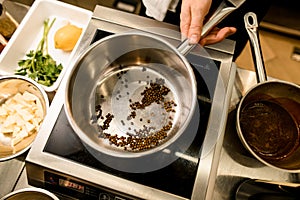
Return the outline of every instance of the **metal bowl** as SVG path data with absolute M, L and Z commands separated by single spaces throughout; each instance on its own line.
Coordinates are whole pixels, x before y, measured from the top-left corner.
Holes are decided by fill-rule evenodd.
M 4 76 L 0 77 L 0 107 L 4 103 L 11 97 L 18 93 L 22 94 L 26 91 L 38 97 L 42 105 L 43 111 L 43 115 L 45 116 L 49 107 L 49 100 L 47 95 L 43 88 L 38 84 L 34 81 L 29 78 L 22 76 L 13 75 L 11 76 Z M 7 145 L 0 142 L 0 161 L 4 161 L 19 156 L 25 152 L 29 149 L 37 134 L 36 132 L 23 139 L 13 147 Z
M 0 199 L 1 200 L 32 200 L 36 199 L 41 200 L 59 200 L 55 195 L 48 191 L 40 188 L 36 188 L 32 187 L 34 188 L 26 188 L 15 191 L 8 194 Z

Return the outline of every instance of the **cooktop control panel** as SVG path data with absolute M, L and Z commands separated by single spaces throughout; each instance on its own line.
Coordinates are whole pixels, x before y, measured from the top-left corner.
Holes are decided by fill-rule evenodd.
M 104 187 L 102 188 L 99 186 L 95 186 L 90 183 L 87 182 L 82 180 L 72 178 L 67 178 L 67 176 L 59 175 L 58 174 L 47 171 L 44 172 L 45 188 L 47 189 L 55 192 L 56 193 L 63 194 L 65 195 L 65 199 L 67 199 L 75 197 L 79 199 L 100 200 L 138 200 L 138 198 L 128 196 L 127 194 L 121 194 L 115 191 L 113 191 Z

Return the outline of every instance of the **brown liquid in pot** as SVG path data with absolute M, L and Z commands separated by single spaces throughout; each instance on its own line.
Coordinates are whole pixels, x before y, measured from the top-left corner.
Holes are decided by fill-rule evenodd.
M 274 101 L 264 101 L 264 100 L 252 102 L 245 106 L 242 111 L 240 121 L 241 126 L 241 130 L 247 142 L 253 150 L 261 157 L 267 160 L 276 160 L 285 158 L 295 151 L 295 150 L 299 145 L 299 129 L 297 119 L 300 116 L 296 116 L 290 114 L 290 110 L 294 113 L 299 115 L 299 104 L 293 101 L 285 99 L 277 99 Z M 282 106 L 281 102 L 285 102 L 284 103 L 284 107 Z M 285 105 L 289 105 L 287 108 Z

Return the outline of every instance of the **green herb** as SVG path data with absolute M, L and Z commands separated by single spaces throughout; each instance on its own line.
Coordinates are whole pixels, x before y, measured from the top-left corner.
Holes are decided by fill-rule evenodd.
M 36 51 L 32 50 L 26 55 L 28 59 L 20 60 L 18 63 L 19 67 L 14 74 L 19 75 L 27 76 L 40 84 L 47 86 L 51 86 L 57 79 L 63 67 L 61 64 L 57 65 L 55 60 L 48 54 L 48 34 L 56 19 L 53 19 L 50 24 L 49 19 L 44 20 L 44 27 L 43 36 L 41 40 L 38 45 Z

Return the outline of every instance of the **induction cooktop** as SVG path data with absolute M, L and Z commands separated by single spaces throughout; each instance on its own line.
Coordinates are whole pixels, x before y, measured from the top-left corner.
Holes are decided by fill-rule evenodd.
M 192 133 L 193 137 L 190 146 L 183 152 L 169 152 L 166 148 L 163 153 L 177 156 L 175 161 L 161 168 L 141 173 L 124 172 L 107 165 L 98 160 L 85 147 L 70 125 L 64 110 L 65 77 L 52 102 L 49 112 L 42 126 L 39 134 L 26 159 L 26 168 L 29 185 L 45 188 L 57 194 L 64 199 L 208 199 L 212 192 L 214 176 L 215 175 L 224 133 L 232 86 L 235 76 L 235 69 L 232 65 L 232 56 L 234 48 L 234 42 L 225 40 L 224 43 L 206 48 L 196 48 L 186 56 L 192 67 L 197 81 L 197 87 L 198 109 L 186 134 Z M 74 58 L 79 55 L 92 43 L 109 35 L 135 30 L 143 31 L 160 36 L 175 46 L 180 43 L 180 35 L 177 35 L 178 27 L 149 19 L 100 6 L 97 6 L 81 42 L 80 47 Z

